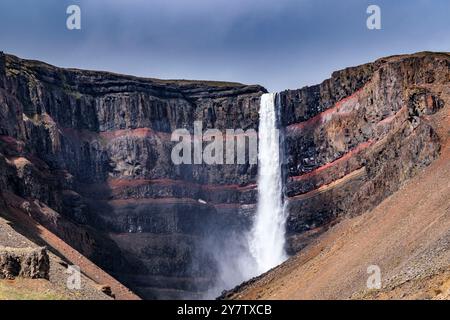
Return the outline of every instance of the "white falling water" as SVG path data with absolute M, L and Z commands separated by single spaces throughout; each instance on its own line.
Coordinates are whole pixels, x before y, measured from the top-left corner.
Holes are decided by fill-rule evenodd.
M 268 93 L 261 96 L 259 116 L 258 151 L 258 164 L 259 168 L 258 179 L 258 201 L 257 210 L 253 226 L 249 235 L 249 243 L 250 251 L 256 263 L 256 273 L 260 274 L 265 272 L 284 261 L 286 258 L 284 247 L 285 241 L 285 216 L 283 207 L 279 132 L 277 125 L 276 94 L 272 93 Z

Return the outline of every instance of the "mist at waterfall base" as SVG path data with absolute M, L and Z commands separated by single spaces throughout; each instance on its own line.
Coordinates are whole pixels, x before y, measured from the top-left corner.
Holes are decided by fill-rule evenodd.
M 277 93 L 268 93 L 261 96 L 259 115 L 258 144 L 258 200 L 256 212 L 249 230 L 234 230 L 229 233 L 225 242 L 209 244 L 218 249 L 213 250 L 213 256 L 217 264 L 218 278 L 216 284 L 206 293 L 206 298 L 214 298 L 224 290 L 231 289 L 241 283 L 265 272 L 283 262 L 287 257 L 285 250 L 285 230 L 286 212 L 283 206 L 281 168 L 280 139 L 278 127 L 278 109 L 279 103 Z

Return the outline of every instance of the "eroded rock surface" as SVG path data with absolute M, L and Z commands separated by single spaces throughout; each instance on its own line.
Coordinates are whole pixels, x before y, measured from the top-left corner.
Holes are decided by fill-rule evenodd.
M 419 53 L 414 55 L 396 56 L 378 60 L 373 63 L 336 72 L 330 79 L 317 86 L 282 92 L 282 113 L 285 117 L 284 121 L 286 158 L 284 169 L 286 177 L 285 193 L 287 197 L 289 214 L 287 225 L 289 236 L 289 252 L 295 253 L 330 225 L 343 217 L 359 215 L 373 208 L 389 195 L 398 190 L 402 184 L 439 156 L 441 147 L 440 140 L 429 120 L 429 116 L 441 110 L 448 101 L 450 81 L 450 56 L 445 54 Z
M 257 165 L 173 165 L 169 156 L 175 142 L 170 141 L 171 131 L 183 127 L 192 132 L 194 121 L 202 121 L 204 128 L 258 130 L 259 97 L 266 91 L 263 87 L 218 82 L 146 79 L 109 73 L 59 68 L 40 62 L 19 59 L 13 56 L 0 54 L 0 188 L 7 206 L 10 193 L 25 199 L 23 210 L 145 298 L 164 298 L 197 297 L 214 283 L 218 270 L 210 247 L 205 247 L 205 239 L 215 237 L 225 244 L 248 227 L 255 209 Z M 343 217 L 359 215 L 371 209 L 399 188 L 403 183 L 440 155 L 440 139 L 427 118 L 443 108 L 449 101 L 449 55 L 444 53 L 421 53 L 380 59 L 373 63 L 338 71 L 320 85 L 281 92 L 281 128 L 283 132 L 285 196 L 288 202 L 288 252 L 297 252 L 324 230 Z
M 18 277 L 36 279 L 48 279 L 49 277 L 50 263 L 46 248 L 16 248 L 0 247 L 0 279 L 14 279 Z
M 23 60 L 9 55 L 2 55 L 3 66 L 0 75 L 0 187 L 4 194 L 11 193 L 28 200 L 21 208 L 95 262 L 127 284 L 143 297 L 158 298 L 200 297 L 202 292 L 215 281 L 215 264 L 208 249 L 204 250 L 205 237 L 226 232 L 247 226 L 256 200 L 256 165 L 174 165 L 171 160 L 171 151 L 176 142 L 171 142 L 171 134 L 174 129 L 185 128 L 192 132 L 195 120 L 202 121 L 203 129 L 216 128 L 225 133 L 226 129 L 257 129 L 259 96 L 266 91 L 262 87 L 228 83 L 196 81 L 169 81 L 131 77 L 102 72 L 61 69 L 40 62 Z M 53 210 L 40 210 L 42 202 Z

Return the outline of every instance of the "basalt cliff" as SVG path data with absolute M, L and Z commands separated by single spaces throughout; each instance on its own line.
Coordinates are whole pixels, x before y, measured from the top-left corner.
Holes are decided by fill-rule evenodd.
M 142 298 L 199 298 L 214 285 L 219 271 L 218 256 L 229 254 L 223 248 L 234 245 L 251 223 L 257 200 L 257 165 L 243 164 L 190 164 L 173 165 L 171 151 L 176 142 L 171 141 L 171 132 L 182 127 L 192 132 L 194 121 L 202 121 L 204 129 L 258 129 L 258 113 L 260 96 L 267 91 L 262 86 L 210 81 L 162 80 L 127 76 L 104 72 L 59 68 L 40 62 L 20 59 L 10 55 L 0 54 L 0 216 L 11 221 L 22 234 L 24 221 L 40 228 L 37 236 L 52 235 L 39 240 L 72 262 L 69 250 L 75 250 L 90 270 L 104 269 L 103 279 L 118 279 L 112 289 L 125 290 L 122 283 Z M 354 217 L 365 216 L 441 156 L 448 134 L 448 118 L 442 118 L 450 102 L 450 55 L 446 53 L 420 53 L 384 58 L 371 63 L 338 71 L 319 85 L 279 93 L 280 129 L 282 133 L 284 195 L 288 210 L 286 250 L 292 255 L 307 250 L 332 228 Z

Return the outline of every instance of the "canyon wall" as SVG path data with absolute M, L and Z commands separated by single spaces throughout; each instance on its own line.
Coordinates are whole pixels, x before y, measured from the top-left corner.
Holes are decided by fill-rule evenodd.
M 289 217 L 287 222 L 288 242 L 288 252 L 295 253 L 332 224 L 345 217 L 361 214 L 373 208 L 388 196 L 399 189 L 402 184 L 440 155 L 440 140 L 427 118 L 444 106 L 444 98 L 449 94 L 450 74 L 450 58 L 449 54 L 420 53 L 413 55 L 395 56 L 378 60 L 373 63 L 334 72 L 331 78 L 316 86 L 282 92 L 283 124 L 286 138 L 285 193 L 288 203 Z
M 203 128 L 258 130 L 258 113 L 260 96 L 267 91 L 262 87 L 223 82 L 146 79 L 109 73 L 58 68 L 42 63 L 0 54 L 0 185 L 4 207 L 18 206 L 127 285 L 144 298 L 163 298 L 198 297 L 215 283 L 218 273 L 217 256 L 232 260 L 222 248 L 234 246 L 249 225 L 255 209 L 257 165 L 173 165 L 170 156 L 174 143 L 169 139 L 173 130 L 184 127 L 192 132 L 194 120 L 203 121 Z M 287 224 L 288 253 L 297 252 L 316 236 L 344 217 L 362 214 L 394 192 L 407 180 L 438 157 L 440 150 L 439 138 L 426 118 L 444 106 L 442 95 L 448 94 L 450 58 L 448 54 L 421 53 L 380 59 L 373 63 L 338 71 L 320 85 L 280 93 L 284 159 L 284 191 L 289 212 Z
M 248 86 L 239 84 L 201 81 L 168 81 L 130 77 L 109 73 L 57 68 L 40 62 L 23 60 L 9 55 L 1 55 L 2 66 L 0 76 L 0 151 L 1 189 L 5 200 L 12 193 L 24 199 L 24 207 L 48 205 L 53 211 L 31 210 L 35 218 L 142 296 L 148 298 L 166 298 L 197 297 L 214 283 L 217 272 L 212 254 L 205 246 L 205 240 L 212 232 L 225 239 L 228 232 L 233 232 L 248 224 L 256 202 L 256 165 L 174 165 L 171 160 L 172 147 L 178 142 L 171 142 L 171 134 L 174 129 L 185 128 L 192 132 L 194 121 L 202 121 L 203 128 L 232 129 L 257 129 L 259 97 L 266 90 L 259 86 Z

